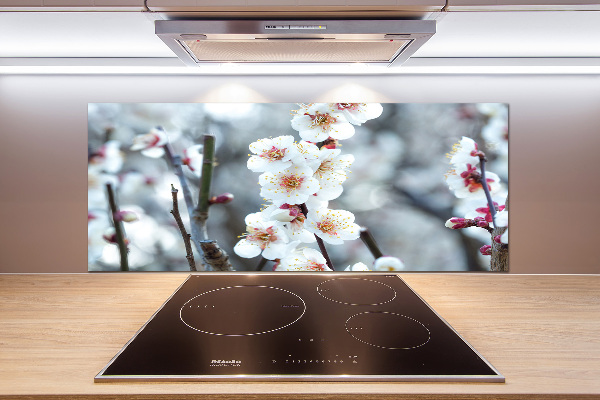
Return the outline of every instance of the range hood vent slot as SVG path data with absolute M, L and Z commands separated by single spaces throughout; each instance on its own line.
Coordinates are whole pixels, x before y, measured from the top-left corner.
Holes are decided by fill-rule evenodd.
M 205 64 L 224 63 L 262 63 L 323 64 L 360 63 L 399 66 L 435 33 L 435 20 L 386 20 L 274 21 L 236 20 L 225 21 L 203 20 L 158 20 L 155 26 L 156 34 L 188 65 L 196 66 Z

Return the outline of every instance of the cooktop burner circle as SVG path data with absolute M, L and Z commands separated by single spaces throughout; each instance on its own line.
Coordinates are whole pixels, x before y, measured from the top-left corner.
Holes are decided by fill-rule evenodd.
M 406 350 L 418 348 L 423 346 L 429 342 L 431 338 L 431 334 L 428 328 L 424 324 L 413 318 L 404 315 L 391 312 L 381 311 L 369 311 L 353 315 L 346 321 L 345 326 L 347 332 L 354 338 L 363 343 L 373 346 L 385 349 L 399 349 Z
M 180 318 L 183 323 L 194 330 L 211 335 L 224 336 L 251 336 L 265 334 L 283 329 L 298 321 L 304 314 L 306 310 L 306 304 L 300 296 L 288 290 L 270 286 L 261 286 L 246 285 L 219 288 L 202 293 L 185 302 L 180 311 Z
M 395 290 L 390 286 L 382 282 L 364 278 L 336 278 L 325 281 L 321 283 L 317 286 L 317 292 L 324 298 L 331 301 L 347 305 L 380 305 L 390 302 L 395 299 L 397 295 Z

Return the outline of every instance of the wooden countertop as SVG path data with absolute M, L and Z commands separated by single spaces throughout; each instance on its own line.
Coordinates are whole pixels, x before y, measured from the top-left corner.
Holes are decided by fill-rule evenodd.
M 236 383 L 94 383 L 94 377 L 186 278 L 186 273 L 97 273 L 93 274 L 0 274 L 0 399 L 253 399 L 600 399 L 600 275 L 427 274 L 411 273 L 400 276 L 507 378 L 505 383 L 284 383 L 280 382 Z

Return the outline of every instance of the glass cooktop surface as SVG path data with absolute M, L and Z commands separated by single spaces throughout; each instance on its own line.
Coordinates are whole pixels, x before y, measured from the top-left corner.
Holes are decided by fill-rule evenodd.
M 504 377 L 463 339 L 397 275 L 379 274 L 302 273 L 248 274 L 202 274 L 191 275 L 95 378 L 95 382 L 112 381 L 292 380 L 321 381 L 469 381 L 504 382 Z

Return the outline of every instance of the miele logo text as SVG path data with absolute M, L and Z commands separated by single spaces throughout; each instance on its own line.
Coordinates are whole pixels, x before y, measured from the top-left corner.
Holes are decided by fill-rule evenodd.
M 233 359 L 231 360 L 215 360 L 213 359 L 210 364 L 211 367 L 221 367 L 225 366 L 232 367 L 241 366 L 241 362 L 242 361 Z

